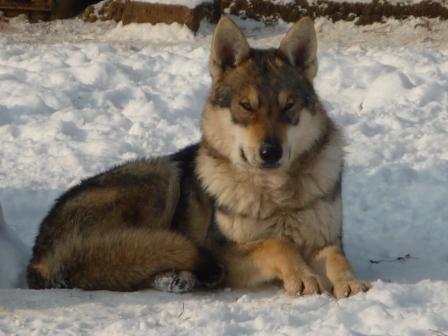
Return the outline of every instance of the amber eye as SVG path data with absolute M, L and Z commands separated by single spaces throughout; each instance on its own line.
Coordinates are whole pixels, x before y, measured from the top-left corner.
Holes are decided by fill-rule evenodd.
M 284 107 L 283 110 L 285 112 L 289 111 L 295 104 L 295 101 L 291 100 L 289 100 Z
M 241 103 L 240 101 L 240 106 L 245 110 L 248 112 L 252 112 L 254 111 L 251 105 L 246 101 L 242 101 Z

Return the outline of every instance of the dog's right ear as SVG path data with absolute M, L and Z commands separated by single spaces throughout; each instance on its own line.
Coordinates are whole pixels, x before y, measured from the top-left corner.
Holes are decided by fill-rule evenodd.
M 250 47 L 244 35 L 234 22 L 227 17 L 223 16 L 219 21 L 214 31 L 212 41 L 210 61 L 209 67 L 212 78 L 215 80 L 219 77 L 226 68 L 231 67 L 236 67 L 250 57 Z
M 310 18 L 304 17 L 293 25 L 288 31 L 282 40 L 279 49 L 287 58 L 292 65 L 301 69 L 304 73 L 306 78 L 311 81 L 316 77 L 318 65 L 316 56 L 317 52 L 317 40 L 316 33 L 313 22 Z

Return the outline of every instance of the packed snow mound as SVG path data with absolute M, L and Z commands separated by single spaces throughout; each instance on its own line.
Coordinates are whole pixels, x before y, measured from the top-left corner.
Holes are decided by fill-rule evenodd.
M 0 288 L 6 288 L 23 287 L 25 286 L 24 273 L 29 254 L 29 248 L 27 248 L 19 238 L 16 233 L 9 228 L 6 223 L 3 214 L 3 210 L 0 202 L 0 247 L 1 251 L 0 256 Z
M 187 7 L 192 9 L 204 3 L 209 3 L 214 1 L 212 0 L 130 0 L 133 2 L 149 3 L 153 4 L 174 5 L 178 5 Z

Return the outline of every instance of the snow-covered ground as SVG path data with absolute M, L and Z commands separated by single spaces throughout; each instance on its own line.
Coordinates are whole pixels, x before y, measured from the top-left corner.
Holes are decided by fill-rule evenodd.
M 317 22 L 320 44 L 320 71 L 315 85 L 331 115 L 344 127 L 347 138 L 347 167 L 344 182 L 345 247 L 358 275 L 373 282 L 373 288 L 367 293 L 337 302 L 326 296 L 289 298 L 276 286 L 253 291 L 220 291 L 173 295 L 149 291 L 133 293 L 85 292 L 77 290 L 34 291 L 15 288 L 40 221 L 57 195 L 83 178 L 128 159 L 171 152 L 199 138 L 199 116 L 210 82 L 207 69 L 211 27 L 204 24 L 196 36 L 178 25 L 131 25 L 124 27 L 111 23 L 86 24 L 76 20 L 30 25 L 19 19 L 0 26 L 0 191 L 6 225 L 0 220 L 0 287 L 0 331 L 0 335 L 243 335 L 448 335 L 448 103 L 448 23 L 428 20 L 391 21 L 366 27 L 355 27 L 348 23 L 332 23 L 321 19 Z M 254 46 L 276 46 L 287 27 L 286 23 L 268 27 L 250 21 L 240 21 Z
M 212 0 L 130 0 L 134 2 L 151 3 L 161 4 L 168 5 L 179 5 L 184 6 L 190 8 L 194 8 L 204 3 L 208 3 L 214 1 Z

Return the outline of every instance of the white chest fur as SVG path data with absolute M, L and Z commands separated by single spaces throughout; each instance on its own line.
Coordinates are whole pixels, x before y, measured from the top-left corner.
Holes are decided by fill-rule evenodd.
M 226 208 L 216 211 L 216 221 L 220 230 L 228 239 L 238 242 L 244 242 L 269 238 L 285 238 L 291 240 L 304 249 L 309 248 L 313 249 L 330 244 L 339 243 L 342 227 L 342 207 L 340 195 L 336 195 L 331 198 L 318 198 L 302 207 L 303 203 L 299 201 L 299 197 L 287 200 L 281 204 L 272 201 L 265 195 L 274 195 L 266 193 L 259 193 L 257 198 L 254 192 L 252 200 L 247 194 L 244 202 L 252 205 L 249 212 L 234 213 Z

